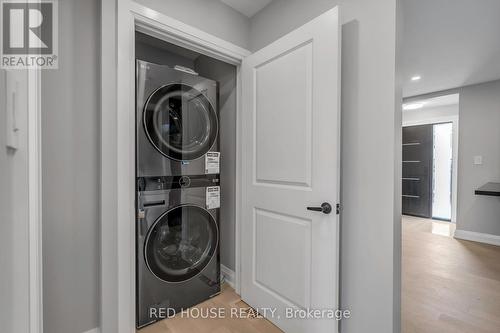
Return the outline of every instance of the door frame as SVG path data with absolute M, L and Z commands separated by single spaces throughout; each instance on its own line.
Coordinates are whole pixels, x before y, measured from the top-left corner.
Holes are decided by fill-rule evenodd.
M 41 104 L 41 69 L 27 70 L 28 94 L 28 122 L 27 126 L 28 146 L 28 213 L 29 219 L 28 223 L 29 241 L 29 333 L 43 333 L 43 267 L 42 244 L 43 239 L 42 230 L 42 126 L 41 113 L 42 109 Z
M 243 58 L 249 55 L 250 51 L 130 0 L 102 0 L 101 5 L 101 161 L 100 215 L 101 225 L 100 320 L 101 332 L 112 333 L 135 333 L 135 306 L 136 302 L 135 281 L 135 103 L 135 30 L 195 51 L 237 66 L 236 155 L 236 207 L 235 230 L 235 291 L 240 293 L 240 258 L 241 168 L 241 89 L 240 66 Z

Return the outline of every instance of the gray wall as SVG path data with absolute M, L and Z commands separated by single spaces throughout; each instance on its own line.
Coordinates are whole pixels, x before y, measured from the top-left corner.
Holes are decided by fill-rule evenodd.
M 341 3 L 342 30 L 342 150 L 341 197 L 343 208 L 341 220 L 341 306 L 352 310 L 353 318 L 342 322 L 342 333 L 372 332 L 377 333 L 399 332 L 400 318 L 399 314 L 400 254 L 395 249 L 400 241 L 400 144 L 401 112 L 395 110 L 396 98 L 401 105 L 400 93 L 396 94 L 396 0 L 307 1 L 291 0 L 276 0 L 252 19 L 250 37 L 252 49 L 257 50 L 337 4 Z
M 99 47 L 99 0 L 59 0 L 59 69 L 42 71 L 42 158 L 43 180 L 42 186 L 43 204 L 43 270 L 44 332 L 57 333 L 79 333 L 98 327 L 99 295 L 99 167 L 99 93 Z
M 3 170 L 0 173 L 0 221 L 2 222 L 1 226 L 4 227 L 4 221 L 10 220 L 10 195 L 9 191 L 10 185 L 9 181 L 10 169 L 8 155 L 8 151 L 6 147 L 6 126 L 4 126 L 7 120 L 6 99 L 6 72 L 4 69 L 0 69 L 0 124 L 2 124 L 0 127 L 0 170 Z M 0 243 L 0 249 L 4 249 L 4 238 Z M 2 236 L 6 233 L 0 233 Z
M 7 76 L 5 70 L 0 70 L 0 268 L 0 315 L 1 331 L 21 333 L 28 332 L 29 328 L 29 323 L 26 319 L 26 310 L 29 305 L 29 249 L 26 245 L 29 241 L 29 217 L 27 204 L 28 198 L 28 166 L 27 109 L 28 105 L 27 90 L 27 71 L 21 70 L 11 70 Z M 7 112 L 12 112 L 12 108 L 6 109 L 7 96 L 13 93 L 17 81 L 16 113 L 15 118 L 18 129 L 18 145 L 15 151 L 6 147 L 7 139 Z
M 163 13 L 178 20 L 247 49 L 249 48 L 249 27 L 250 23 L 247 17 L 236 11 L 218 0 L 134 0 L 138 3 Z
M 6 99 L 5 70 L 0 69 L 0 162 L 0 252 L 0 267 L 11 267 L 13 256 L 11 256 L 12 239 L 11 235 L 12 231 L 11 218 L 11 192 L 9 179 L 11 174 L 8 152 L 5 146 L 6 142 L 6 126 L 3 125 L 6 123 Z M 10 319 L 12 314 L 8 311 L 12 297 L 12 275 L 3 273 L 5 269 L 2 269 L 2 274 L 0 274 L 0 322 L 5 323 L 5 331 L 12 331 L 12 323 Z
M 493 181 L 500 182 L 500 80 L 487 83 L 460 88 L 459 125 L 458 205 L 457 220 L 457 229 L 462 230 L 491 234 L 500 236 L 500 200 L 496 197 L 478 196 L 474 195 L 474 190 L 485 183 Z M 478 155 L 483 156 L 483 165 L 473 165 L 473 158 Z
M 221 248 L 221 263 L 233 271 L 235 267 L 235 212 L 236 150 L 236 67 L 202 55 L 195 62 L 195 69 L 201 75 L 219 81 L 220 94 L 219 98 L 220 126 L 221 172 L 221 206 L 226 208 L 221 210 L 220 218 Z
M 272 42 L 282 36 L 307 22 L 341 2 L 337 0 L 313 0 L 309 1 L 293 0 L 275 0 L 269 5 L 252 17 L 250 27 L 250 47 L 253 52 Z

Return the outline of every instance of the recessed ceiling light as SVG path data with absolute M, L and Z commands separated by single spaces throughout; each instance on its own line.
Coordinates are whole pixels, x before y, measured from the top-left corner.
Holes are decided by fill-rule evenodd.
M 403 104 L 403 110 L 412 110 L 421 109 L 424 105 L 426 103 L 421 102 L 423 103 L 417 103 Z
M 420 75 L 416 75 L 412 77 L 411 76 L 411 81 L 417 81 L 421 79 L 421 76 Z

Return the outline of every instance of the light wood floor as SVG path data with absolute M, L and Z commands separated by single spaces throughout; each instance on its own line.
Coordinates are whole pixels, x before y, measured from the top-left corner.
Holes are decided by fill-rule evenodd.
M 225 308 L 225 318 L 217 319 L 203 319 L 181 318 L 177 316 L 146 327 L 138 331 L 140 333 L 282 333 L 281 330 L 265 319 L 261 318 L 237 318 L 230 315 L 231 308 L 236 308 L 244 310 L 249 309 L 249 306 L 241 300 L 240 296 L 235 293 L 233 289 L 224 283 L 221 294 L 196 306 L 196 308 L 202 309 L 215 308 Z M 245 317 L 244 314 L 237 317 Z
M 448 223 L 408 217 L 403 217 L 403 224 L 402 317 L 403 333 L 496 333 L 500 332 L 500 247 L 465 241 L 460 241 L 451 237 L 454 230 Z
M 457 240 L 451 237 L 454 231 L 454 224 L 415 218 L 405 217 L 403 221 L 403 260 L 402 283 L 402 333 L 500 333 L 500 247 L 485 245 L 477 243 Z M 187 319 L 178 317 L 162 321 L 137 331 L 141 333 L 281 333 L 278 328 L 265 319 L 240 319 L 227 317 L 222 319 Z M 247 304 L 243 302 L 233 289 L 225 285 L 221 294 L 197 306 L 198 308 L 223 307 L 228 314 L 231 308 L 248 308 Z

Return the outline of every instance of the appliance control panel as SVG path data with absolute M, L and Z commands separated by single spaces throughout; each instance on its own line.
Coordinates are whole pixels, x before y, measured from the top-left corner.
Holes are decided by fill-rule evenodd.
M 156 191 L 173 189 L 188 188 L 199 187 L 218 186 L 220 183 L 219 175 L 212 175 L 192 176 L 170 176 L 148 177 L 137 177 L 137 191 Z

